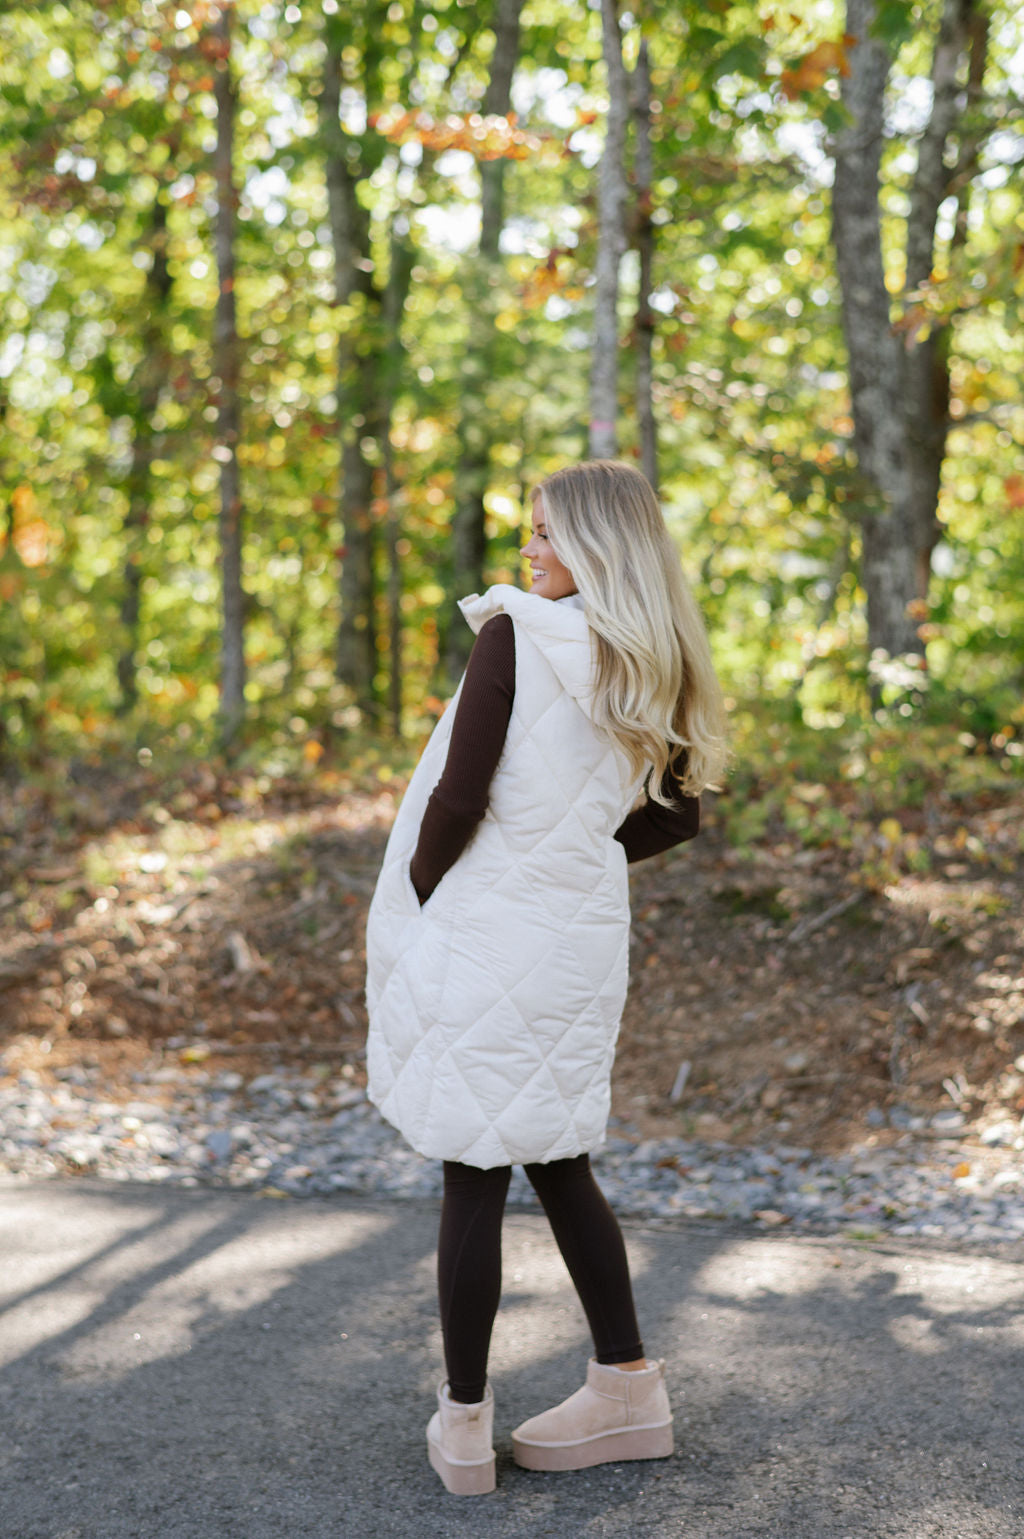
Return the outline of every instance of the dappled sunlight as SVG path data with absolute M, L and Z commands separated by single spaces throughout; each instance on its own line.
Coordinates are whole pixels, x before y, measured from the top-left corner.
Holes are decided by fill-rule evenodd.
M 788 1340 L 809 1356 L 820 1354 L 826 1359 L 844 1346 L 850 1318 L 865 1311 L 870 1324 L 865 1346 L 914 1357 L 948 1353 L 971 1342 L 998 1351 L 1000 1343 L 1015 1351 L 1024 1299 L 1024 1284 L 1017 1261 L 924 1252 L 910 1256 L 880 1254 L 880 1265 L 869 1278 L 856 1250 L 844 1241 L 795 1240 L 750 1239 L 726 1245 L 712 1253 L 694 1277 L 693 1286 L 676 1312 L 676 1324 L 683 1341 L 693 1336 L 712 1344 L 722 1367 L 723 1384 L 729 1385 L 750 1351 L 768 1351 L 764 1335 L 769 1328 L 779 1360 L 780 1386 L 792 1376 L 786 1357 Z M 829 1338 L 828 1316 L 835 1318 L 835 1338 Z
M 728 1245 L 714 1255 L 695 1279 L 695 1289 L 724 1301 L 731 1299 L 741 1303 L 762 1300 L 770 1296 L 791 1297 L 814 1291 L 834 1270 L 836 1263 L 832 1256 L 762 1239 L 754 1239 Z
M 994 916 L 1002 913 L 1007 907 L 1007 897 L 996 878 L 979 877 L 968 883 L 905 877 L 899 883 L 886 886 L 884 895 L 897 909 L 913 911 L 923 915 L 933 926 L 975 914 Z
M 564 1262 L 551 1235 L 536 1235 L 535 1221 L 512 1213 L 505 1220 L 506 1252 L 503 1269 L 501 1303 L 494 1330 L 494 1353 L 506 1369 L 525 1369 L 550 1357 L 551 1342 L 563 1336 L 568 1321 L 578 1333 L 585 1354 L 591 1350 L 586 1320 Z M 653 1259 L 649 1249 L 635 1232 L 627 1231 L 625 1235 L 632 1279 L 641 1285 Z
M 105 1375 L 189 1350 L 218 1318 L 246 1312 L 269 1302 L 293 1284 L 304 1266 L 346 1252 L 386 1233 L 393 1221 L 385 1216 L 371 1215 L 351 1219 L 341 1243 L 332 1214 L 295 1214 L 285 1231 L 275 1227 L 232 1239 L 161 1280 L 114 1321 L 105 1322 L 79 1339 L 64 1355 L 67 1372 L 92 1372 Z M 124 1364 L 126 1333 L 133 1341 L 129 1365 Z M 154 1304 L 158 1311 L 156 1329 L 151 1326 Z
M 1014 1261 L 968 1255 L 942 1257 L 926 1255 L 901 1263 L 899 1271 L 892 1274 L 898 1281 L 893 1291 L 893 1297 L 916 1297 L 935 1318 L 947 1318 L 953 1322 L 968 1307 L 974 1308 L 980 1303 L 991 1309 L 1024 1309 L 1024 1283 L 1019 1266 Z
M 154 1228 L 151 1213 L 144 1207 L 138 1208 L 133 1229 L 121 1204 L 106 1209 L 98 1202 L 86 1221 L 75 1224 L 73 1210 L 62 1217 L 62 1233 L 66 1240 L 58 1258 L 54 1256 L 43 1231 L 36 1236 L 18 1209 L 0 1205 L 0 1255 L 11 1253 L 16 1245 L 21 1255 L 21 1290 L 13 1295 L 5 1286 L 6 1274 L 0 1270 L 0 1317 L 22 1296 L 53 1285 L 56 1280 L 102 1255 L 115 1236 L 123 1236 L 127 1227 L 130 1234 L 116 1242 L 120 1245 L 132 1244 L 133 1234 L 141 1236 Z
M 305 1530 L 377 1532 L 383 1511 L 397 1534 L 452 1534 L 481 1524 L 506 1539 L 546 1528 L 625 1539 L 651 1518 L 651 1532 L 817 1534 L 824 1505 L 839 1532 L 917 1534 L 921 1491 L 955 1534 L 957 1510 L 1000 1539 L 1014 1530 L 983 1526 L 990 1490 L 962 1478 L 1002 1449 L 1019 1399 L 1013 1361 L 1021 1346 L 1020 1261 L 784 1235 L 754 1236 L 721 1226 L 625 1226 L 647 1351 L 666 1360 L 677 1442 L 676 1457 L 655 1464 L 615 1465 L 554 1481 L 515 1470 L 507 1446 L 511 1427 L 577 1388 L 591 1346 L 585 1321 L 543 1215 L 510 1211 L 505 1228 L 503 1298 L 492 1345 L 500 1493 L 488 1510 L 454 1511 L 423 1456 L 423 1431 L 442 1366 L 434 1276 L 435 1213 L 410 1204 L 373 1208 L 360 1199 L 308 1203 L 211 1192 L 157 1192 L 53 1182 L 5 1188 L 0 1206 L 19 1292 L 3 1337 L 12 1491 L 41 1481 L 37 1499 L 51 1527 L 148 1534 L 165 1521 L 268 1539 Z M 131 1497 L 107 1477 L 132 1460 Z
M 226 1040 L 235 1054 L 245 1044 L 275 1041 L 284 1049 L 300 1036 L 316 1039 L 329 1049 L 362 1046 L 362 923 L 394 805 L 393 793 L 349 794 L 293 809 L 254 806 L 252 814 L 225 814 L 223 788 L 213 785 L 171 795 L 168 807 L 156 806 L 26 868 L 34 886 L 6 918 L 19 926 L 0 947 L 0 974 L 14 978 L 6 997 L 7 1068 L 48 1071 L 73 1062 L 87 1051 L 98 1058 L 109 1081 L 138 1066 L 150 1045 L 197 1032 L 206 1038 L 198 1057 L 209 1057 L 209 1043 Z M 295 1032 L 296 1001 L 301 1031 Z
M 895 1315 L 888 1322 L 887 1329 L 895 1345 L 903 1351 L 925 1354 L 941 1353 L 944 1349 L 944 1345 L 935 1332 L 933 1322 L 916 1314 L 911 1313 L 903 1316 Z
M 59 1354 L 63 1373 L 109 1377 L 131 1371 L 142 1364 L 190 1351 L 198 1337 L 223 1317 L 238 1315 L 269 1302 L 294 1284 L 303 1267 L 331 1259 L 381 1238 L 393 1225 L 392 1217 L 373 1213 L 350 1217 L 342 1235 L 331 1212 L 292 1212 L 288 1226 L 254 1224 L 246 1234 L 222 1238 L 225 1210 L 202 1207 L 163 1223 L 144 1223 L 139 1234 L 108 1250 L 103 1232 L 102 1203 L 92 1204 L 92 1217 L 99 1218 L 100 1246 L 83 1236 L 81 1251 L 66 1249 L 40 1269 L 32 1290 L 0 1313 L 0 1363 L 8 1364 L 55 1339 L 71 1335 Z M 123 1215 L 113 1206 L 108 1212 L 112 1224 Z
M 31 1289 L 5 1303 L 0 1318 L 0 1361 L 10 1363 L 27 1351 L 86 1322 L 109 1298 L 111 1290 L 135 1278 L 135 1266 L 171 1265 L 184 1250 L 201 1242 L 218 1225 L 215 1216 L 199 1211 L 166 1222 L 154 1221 L 143 1212 L 136 1232 L 112 1244 L 124 1227 L 124 1212 L 118 1203 L 91 1203 L 89 1228 L 78 1235 L 71 1233 L 60 1254 L 54 1254 L 41 1234 L 38 1251 L 39 1263 L 30 1270 Z M 22 1246 L 24 1242 L 24 1228 L 21 1220 Z
M 694 1278 L 693 1297 L 713 1300 L 716 1304 L 758 1306 L 772 1300 L 794 1299 L 823 1291 L 846 1295 L 851 1287 L 846 1239 L 787 1241 L 758 1237 L 727 1244 L 713 1254 Z M 954 1318 L 967 1302 L 977 1304 L 983 1297 L 987 1306 L 997 1309 L 1021 1303 L 1024 1285 L 1016 1262 L 973 1256 L 934 1256 L 924 1253 L 909 1260 L 894 1260 L 885 1275 L 887 1300 L 915 1300 L 933 1316 Z

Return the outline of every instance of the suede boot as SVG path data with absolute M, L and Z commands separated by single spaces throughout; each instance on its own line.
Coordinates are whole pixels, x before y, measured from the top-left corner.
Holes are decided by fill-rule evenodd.
M 530 1470 L 560 1471 L 586 1468 L 608 1462 L 668 1457 L 673 1451 L 672 1416 L 663 1374 L 664 1362 L 651 1363 L 644 1370 L 626 1370 L 589 1360 L 586 1384 L 561 1404 L 523 1423 L 512 1434 L 515 1463 Z
M 494 1403 L 492 1389 L 487 1385 L 484 1401 L 469 1405 L 450 1399 L 447 1382 L 438 1387 L 438 1408 L 427 1426 L 428 1458 L 448 1491 L 457 1495 L 485 1494 L 496 1489 L 495 1456 L 492 1444 Z

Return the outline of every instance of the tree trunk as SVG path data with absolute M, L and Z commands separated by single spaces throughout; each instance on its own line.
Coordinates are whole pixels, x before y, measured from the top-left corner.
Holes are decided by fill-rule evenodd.
M 948 147 L 961 119 L 959 72 L 964 53 L 969 49 L 967 108 L 974 108 L 981 91 L 987 44 L 987 17 L 979 11 L 976 0 L 946 0 L 932 64 L 933 107 L 922 139 L 913 187 L 907 234 L 906 297 L 911 304 L 914 292 L 932 276 L 938 208 L 956 187 L 958 211 L 952 248 L 956 249 L 966 239 L 966 207 L 969 177 L 959 174 L 968 148 L 963 141 L 954 172 L 946 165 Z M 911 476 L 911 511 L 917 580 L 915 597 L 927 600 L 933 550 L 941 535 L 937 507 L 949 429 L 951 323 L 935 317 L 925 335 L 908 346 L 906 376 L 907 445 Z
M 367 331 L 379 317 L 380 295 L 373 281 L 368 215 L 356 198 L 357 171 L 349 157 L 357 147 L 343 130 L 340 115 L 344 38 L 338 25 L 328 18 L 325 30 L 326 51 L 323 87 L 320 99 L 320 121 L 326 152 L 326 177 L 329 217 L 334 254 L 334 298 L 338 306 L 360 303 L 359 321 L 342 329 L 337 348 L 337 415 L 341 470 L 339 515 L 342 531 L 340 591 L 341 611 L 337 638 L 336 671 L 339 680 L 350 687 L 354 703 L 367 712 L 374 709 L 374 680 L 377 669 L 375 610 L 373 499 L 374 468 L 363 447 L 363 440 L 376 435 L 377 374 L 374 348 L 367 342 Z
M 473 328 L 461 364 L 461 393 L 454 512 L 451 527 L 452 607 L 447 617 L 443 645 L 444 671 L 453 680 L 466 664 L 473 638 L 456 606 L 457 599 L 482 588 L 487 546 L 485 496 L 487 490 L 493 432 L 486 387 L 495 374 L 495 301 L 500 272 L 500 238 L 504 223 L 506 161 L 501 158 L 480 162 L 481 192 L 481 228 L 478 253 L 464 284 L 474 317 Z M 497 0 L 493 25 L 495 43 L 488 83 L 481 106 L 482 115 L 506 116 L 510 110 L 512 81 L 518 56 L 522 0 Z
M 397 215 L 392 224 L 388 281 L 384 296 L 384 320 L 386 335 L 386 352 L 381 411 L 386 506 L 388 650 L 389 667 L 387 705 L 390 727 L 394 737 L 399 738 L 402 732 L 402 688 L 403 634 L 401 602 L 403 586 L 400 548 L 401 524 L 401 492 L 395 472 L 391 436 L 392 414 L 391 405 L 397 394 L 403 356 L 401 320 L 411 283 L 414 254 L 407 238 L 408 220 Z M 399 218 L 405 223 L 405 230 L 398 230 Z
M 843 99 L 852 120 L 836 138 L 832 221 L 842 304 L 842 325 L 847 348 L 854 428 L 853 442 L 863 480 L 869 490 L 861 514 L 863 583 L 866 591 L 869 649 L 891 657 L 922 652 L 916 625 L 908 609 L 917 592 L 917 568 L 914 550 L 910 464 L 906 450 L 904 411 L 905 356 L 902 343 L 892 328 L 889 296 L 884 279 L 879 200 L 879 172 L 883 141 L 885 89 L 891 60 L 883 42 L 870 34 L 875 12 L 873 0 L 848 0 L 846 30 L 855 40 L 849 51 L 849 73 L 843 82 Z
M 511 88 L 519 53 L 520 37 L 520 22 L 523 0 L 496 0 L 493 26 L 495 41 L 488 82 L 481 106 L 483 116 L 507 116 L 511 106 Z M 488 261 L 496 262 L 499 256 L 500 238 L 504 223 L 505 159 L 499 158 L 480 162 L 481 190 L 481 230 L 479 247 L 480 255 Z
M 842 297 L 843 327 L 848 350 L 856 454 L 875 507 L 862 512 L 863 581 L 867 597 L 869 650 L 893 656 L 925 653 L 918 632 L 918 603 L 927 599 L 933 550 L 940 534 L 937 505 L 949 427 L 949 322 L 933 316 L 919 338 L 911 314 L 903 339 L 893 328 L 889 297 L 883 278 L 879 201 L 879 169 L 884 127 L 884 93 L 891 60 L 883 40 L 870 34 L 875 17 L 874 0 L 848 0 L 846 29 L 855 39 L 842 92 L 853 122 L 837 138 L 833 228 Z M 965 52 L 970 50 L 968 104 L 980 97 L 987 33 L 978 23 L 978 0 L 944 0 L 932 61 L 932 108 L 920 141 L 906 230 L 905 305 L 913 307 L 915 292 L 930 281 L 934 265 L 938 210 L 959 179 L 948 165 L 950 144 L 963 125 L 960 71 Z M 961 133 L 961 171 L 965 157 Z
M 16 617 L 21 609 L 12 598 L 7 598 L 7 621 L 0 626 L 0 640 L 5 650 L 0 654 L 0 765 L 5 763 L 9 747 L 9 729 L 6 722 L 8 706 L 4 698 L 8 678 L 21 672 L 19 667 L 23 628 Z M 4 526 L 0 534 L 0 565 L 7 564 L 16 569 L 22 565 L 15 543 L 16 523 L 16 508 L 6 464 L 4 462 L 2 481 L 4 492 L 0 505 L 0 514 Z M 0 381 L 0 441 L 6 448 L 7 417 L 9 406 L 9 397 L 3 381 Z M 13 620 L 13 635 L 8 627 Z M 5 619 L 0 611 L 0 622 Z
M 240 345 L 237 330 L 235 296 L 235 236 L 237 199 L 233 171 L 234 128 L 237 97 L 231 69 L 231 26 L 234 7 L 223 0 L 211 31 L 217 44 L 214 65 L 217 135 L 214 166 L 217 194 L 215 237 L 218 283 L 213 367 L 220 383 L 217 441 L 214 453 L 221 467 L 220 527 L 223 617 L 220 693 L 220 729 L 222 745 L 230 749 L 243 722 L 245 709 L 244 598 L 242 583 L 242 539 L 243 517 L 237 451 L 240 438 L 240 404 L 239 399 Z
M 618 383 L 618 303 L 620 266 L 626 243 L 625 216 L 628 194 L 624 155 L 629 108 L 629 78 L 623 61 L 617 0 L 602 0 L 603 53 L 606 66 L 609 98 L 604 149 L 600 165 L 598 197 L 599 225 L 595 280 L 595 316 L 591 374 L 589 451 L 592 458 L 614 458 L 617 452 Z
M 659 485 L 656 418 L 654 413 L 652 352 L 654 329 L 654 316 L 650 301 L 653 283 L 654 227 L 652 216 L 653 160 L 651 138 L 651 81 L 647 40 L 641 43 L 637 62 L 632 78 L 632 112 L 635 130 L 635 242 L 639 256 L 639 279 L 635 325 L 635 395 L 641 454 L 641 468 L 657 494 Z
M 128 505 L 123 525 L 124 579 L 120 615 L 123 634 L 116 669 L 120 691 L 119 714 L 129 713 L 138 702 L 137 661 L 141 605 L 142 565 L 151 494 L 151 468 L 157 446 L 153 422 L 165 376 L 166 358 L 166 314 L 172 288 L 166 249 L 167 225 L 166 207 L 158 198 L 154 204 L 149 240 L 152 259 L 145 286 L 145 320 L 141 335 L 142 355 L 137 372 L 131 462 L 127 484 Z

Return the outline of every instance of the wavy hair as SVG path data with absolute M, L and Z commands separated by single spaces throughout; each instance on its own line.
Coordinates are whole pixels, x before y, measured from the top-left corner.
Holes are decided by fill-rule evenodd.
M 572 465 L 553 474 L 533 494 L 542 500 L 548 536 L 557 556 L 568 568 L 582 598 L 586 617 L 596 639 L 595 722 L 612 735 L 638 777 L 651 767 L 648 794 L 661 804 L 670 804 L 662 785 L 670 764 L 680 794 L 693 795 L 720 782 L 726 763 L 724 706 L 701 613 L 681 569 L 680 560 L 649 482 L 637 468 L 614 461 L 598 460 Z

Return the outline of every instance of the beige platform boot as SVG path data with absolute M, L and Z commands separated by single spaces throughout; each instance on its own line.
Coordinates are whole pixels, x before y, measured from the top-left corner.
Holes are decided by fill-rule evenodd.
M 626 1370 L 589 1360 L 586 1384 L 561 1404 L 523 1423 L 512 1435 L 515 1463 L 530 1470 L 557 1471 L 581 1469 L 608 1462 L 662 1458 L 673 1453 L 672 1416 L 664 1380 L 664 1362 L 657 1361 L 640 1370 Z
M 494 1449 L 492 1445 L 494 1400 L 491 1388 L 487 1386 L 484 1401 L 474 1404 L 463 1404 L 450 1398 L 446 1382 L 438 1387 L 438 1407 L 427 1427 L 428 1458 L 448 1491 L 456 1495 L 478 1495 L 494 1491 L 496 1486 Z

